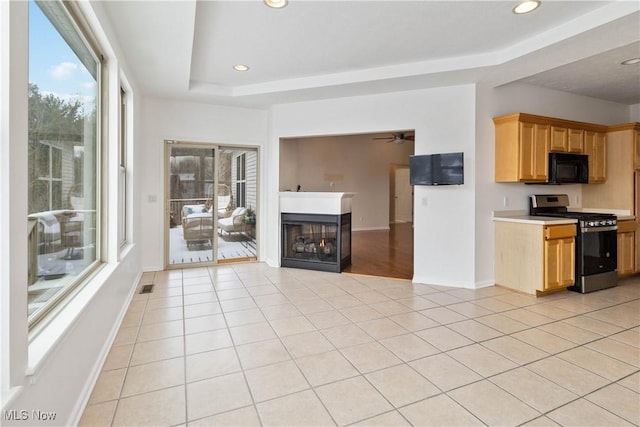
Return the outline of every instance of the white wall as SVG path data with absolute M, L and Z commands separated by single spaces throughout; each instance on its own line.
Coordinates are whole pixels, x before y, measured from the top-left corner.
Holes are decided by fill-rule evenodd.
M 280 190 L 296 190 L 297 184 L 301 185 L 302 191 L 332 191 L 357 193 L 352 205 L 353 230 L 389 229 L 389 191 L 390 181 L 389 172 L 391 164 L 409 164 L 409 157 L 413 152 L 413 143 L 395 144 L 382 140 L 372 140 L 371 134 L 300 138 L 284 141 L 280 148 Z M 291 159 L 293 152 L 296 158 Z M 292 144 L 298 145 L 292 148 Z
M 27 209 L 27 109 L 28 43 L 27 39 L 28 19 L 27 2 L 0 2 L 0 37 L 2 48 L 0 63 L 0 94 L 2 98 L 0 114 L 0 212 L 0 238 L 1 303 L 2 412 L 12 410 L 39 410 L 56 413 L 56 421 L 43 423 L 47 425 L 72 425 L 77 423 L 112 342 L 141 272 L 138 249 L 135 244 L 139 239 L 137 217 L 131 214 L 130 243 L 122 254 L 118 254 L 116 217 L 119 210 L 110 192 L 106 195 L 104 238 L 107 242 L 103 267 L 70 301 L 60 315 L 55 316 L 36 337 L 28 337 L 26 301 L 27 275 L 26 239 Z M 110 82 L 108 87 L 110 116 L 115 118 L 107 124 L 109 130 L 117 129 L 117 116 L 111 113 L 117 109 L 119 89 L 118 76 L 127 67 L 120 60 L 118 45 L 108 35 L 112 33 L 99 6 L 94 10 L 87 2 L 79 4 L 92 27 L 107 59 Z M 109 188 L 117 188 L 117 162 L 110 157 L 117 145 L 118 132 L 110 132 L 107 140 L 104 179 Z M 138 173 L 134 166 L 130 171 L 131 192 L 136 191 Z M 132 108 L 138 109 L 135 82 L 131 82 Z M 136 202 L 131 199 L 130 211 L 137 211 Z M 135 123 L 131 123 L 134 139 L 136 135 Z M 136 152 L 133 148 L 129 151 L 135 161 Z M 36 420 L 30 419 L 26 424 L 37 425 Z M 25 425 L 25 421 L 13 421 L 18 425 Z M 3 418 L 2 425 L 12 425 Z
M 630 117 L 629 121 L 632 122 L 640 122 L 640 104 L 636 104 L 631 106 L 630 107 Z
M 279 138 L 308 136 L 371 133 L 396 129 L 415 129 L 415 154 L 461 151 L 465 153 L 465 184 L 461 186 L 435 187 L 415 187 L 414 282 L 442 284 L 466 287 L 474 287 L 474 249 L 472 244 L 474 231 L 475 93 L 474 85 L 467 85 L 406 92 L 336 99 L 276 106 L 272 107 L 267 162 L 276 171 L 269 174 L 264 188 L 268 201 L 267 222 L 271 225 L 279 224 L 277 196 L 278 186 Z M 267 234 L 267 261 L 279 266 L 279 229 L 272 225 Z
M 267 133 L 268 112 L 261 110 L 255 110 L 195 103 L 146 98 L 143 102 L 142 111 L 142 137 L 137 141 L 140 145 L 141 155 L 137 166 L 146 172 L 140 183 L 141 216 L 142 265 L 143 271 L 155 271 L 164 269 L 164 239 L 165 231 L 164 205 L 165 201 L 164 156 L 165 139 L 187 142 L 212 143 L 227 146 L 241 145 L 263 147 Z M 264 163 L 264 154 L 259 151 L 261 176 L 274 172 L 272 167 L 267 173 Z M 258 226 L 264 230 L 264 222 L 259 215 Z
M 605 125 L 610 125 L 628 122 L 630 118 L 630 110 L 628 106 L 548 89 L 521 84 L 512 84 L 496 88 L 490 88 L 480 85 L 477 89 L 476 136 L 477 140 L 476 187 L 476 235 L 476 281 L 480 284 L 493 283 L 494 255 L 494 245 L 493 224 L 491 220 L 493 210 L 523 210 L 528 209 L 527 195 L 538 193 L 568 193 L 573 207 L 581 207 L 581 185 L 565 185 L 559 186 L 529 185 L 517 183 L 494 183 L 494 130 L 492 118 L 517 112 L 521 112 Z M 508 206 L 503 206 L 506 197 Z

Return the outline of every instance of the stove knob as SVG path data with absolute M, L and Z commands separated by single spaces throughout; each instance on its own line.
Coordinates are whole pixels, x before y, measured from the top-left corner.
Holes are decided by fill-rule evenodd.
M 597 224 L 597 222 L 593 221 L 589 221 L 588 225 L 591 226 L 596 226 Z

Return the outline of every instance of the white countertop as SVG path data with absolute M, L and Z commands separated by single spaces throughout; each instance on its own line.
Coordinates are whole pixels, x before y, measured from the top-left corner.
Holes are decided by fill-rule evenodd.
M 515 222 L 548 225 L 561 224 L 576 223 L 577 219 L 537 216 L 528 215 L 527 211 L 523 210 L 513 210 L 509 211 L 493 211 L 493 221 Z M 630 214 L 630 212 L 626 210 L 620 210 L 593 208 L 570 208 L 571 211 L 578 212 L 604 213 L 615 214 L 618 221 L 634 220 L 635 216 Z
M 494 212 L 493 220 L 503 222 L 512 222 L 532 224 L 541 225 L 555 225 L 570 224 L 574 224 L 578 221 L 576 219 L 568 218 L 547 217 L 541 216 L 534 216 L 523 214 L 512 214 L 500 215 L 501 212 Z

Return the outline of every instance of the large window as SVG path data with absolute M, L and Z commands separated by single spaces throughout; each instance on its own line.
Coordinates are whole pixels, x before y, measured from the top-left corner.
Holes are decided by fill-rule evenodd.
M 99 130 L 98 121 L 100 100 L 99 96 L 101 64 L 96 53 L 63 3 L 56 1 L 29 2 L 29 79 L 28 196 L 29 244 L 28 313 L 31 326 L 39 320 L 80 282 L 98 261 L 99 220 L 98 216 L 99 186 Z

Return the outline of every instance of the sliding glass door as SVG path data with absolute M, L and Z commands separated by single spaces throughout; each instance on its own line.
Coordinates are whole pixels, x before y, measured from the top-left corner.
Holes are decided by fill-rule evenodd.
M 215 171 L 216 146 L 202 146 L 177 143 L 167 143 L 168 162 L 167 166 L 168 184 L 167 206 L 168 214 L 168 235 L 167 266 L 180 266 L 186 264 L 215 262 L 214 253 L 215 236 L 216 230 L 214 226 L 215 216 L 214 202 L 216 179 Z
M 219 147 L 211 144 L 195 144 L 167 141 L 166 145 L 167 229 L 166 264 L 169 269 L 193 265 L 212 264 L 223 262 L 256 260 L 257 156 L 257 149 Z
M 232 261 L 245 261 L 257 259 L 256 240 L 258 154 L 256 149 L 249 148 L 221 147 L 219 151 L 218 165 L 218 214 L 217 261 L 221 263 Z M 227 198 L 222 194 L 228 194 Z

